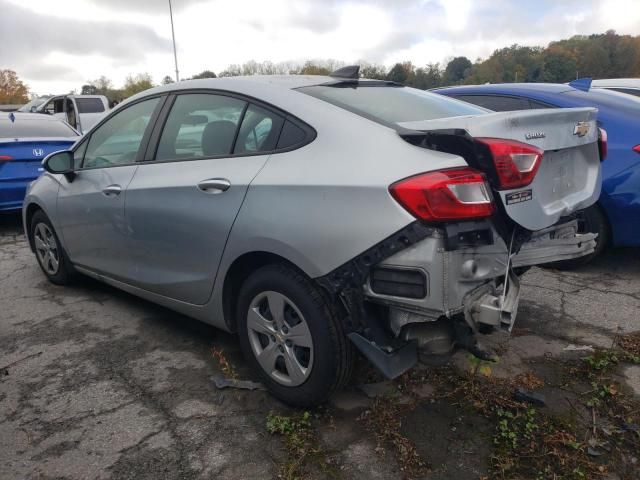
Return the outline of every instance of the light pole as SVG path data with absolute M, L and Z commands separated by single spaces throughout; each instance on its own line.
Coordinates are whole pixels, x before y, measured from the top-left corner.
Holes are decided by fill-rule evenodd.
M 179 80 L 179 74 L 177 56 L 175 37 L 172 10 L 171 0 L 168 0 L 169 4 L 170 18 L 173 44 L 174 58 L 175 65 L 176 81 L 177 83 Z

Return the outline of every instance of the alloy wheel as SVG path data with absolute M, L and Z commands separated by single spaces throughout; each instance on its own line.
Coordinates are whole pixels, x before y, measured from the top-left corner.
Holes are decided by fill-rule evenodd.
M 247 316 L 247 330 L 251 347 L 256 359 L 264 371 L 275 381 L 286 386 L 297 386 L 305 382 L 311 373 L 313 362 L 313 342 L 309 326 L 297 306 L 288 298 L 280 293 L 273 291 L 267 291 L 259 294 L 252 300 Z
M 60 262 L 58 246 L 54 235 L 49 226 L 44 223 L 38 223 L 34 230 L 34 240 L 37 257 L 40 263 L 40 264 L 47 274 L 52 276 L 57 274 Z

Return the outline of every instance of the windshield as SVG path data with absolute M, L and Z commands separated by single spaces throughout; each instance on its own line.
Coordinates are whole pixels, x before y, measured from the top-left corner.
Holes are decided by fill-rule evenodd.
M 361 84 L 357 86 L 331 86 L 323 85 L 304 87 L 298 90 L 375 121 L 388 125 L 406 122 L 437 119 L 459 116 L 485 114 L 487 110 L 461 101 L 413 88 L 393 86 L 368 86 Z
M 37 108 L 38 107 L 52 97 L 48 96 L 43 96 L 32 100 L 18 109 L 18 111 L 23 112 L 30 112 L 32 108 L 33 107 Z

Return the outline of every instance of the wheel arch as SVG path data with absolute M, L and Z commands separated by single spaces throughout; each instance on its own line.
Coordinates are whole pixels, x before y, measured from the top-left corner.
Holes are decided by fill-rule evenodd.
M 281 255 L 266 251 L 251 251 L 243 254 L 236 258 L 226 271 L 224 279 L 222 294 L 222 304 L 224 319 L 229 330 L 233 332 L 237 331 L 237 321 L 235 313 L 235 306 L 237 302 L 239 292 L 243 284 L 250 275 L 258 269 L 271 264 L 282 264 L 294 269 L 304 275 L 309 277 L 305 272 L 294 263 Z
M 25 224 L 24 226 L 27 237 L 31 251 L 35 253 L 35 249 L 31 227 L 31 222 L 34 216 L 37 211 L 42 211 L 48 216 L 46 212 L 42 206 L 35 202 L 30 202 L 26 208 L 24 218 Z

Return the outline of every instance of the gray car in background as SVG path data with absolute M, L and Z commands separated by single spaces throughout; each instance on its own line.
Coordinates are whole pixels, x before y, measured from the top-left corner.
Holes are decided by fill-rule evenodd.
M 55 284 L 66 284 L 79 272 L 238 335 L 249 364 L 273 394 L 292 405 L 319 404 L 348 380 L 356 348 L 388 377 L 395 377 L 415 365 L 419 355 L 444 358 L 458 346 L 484 358 L 492 356 L 478 340 L 478 332 L 497 328 L 510 331 L 516 318 L 519 294 L 518 273 L 528 266 L 577 257 L 593 252 L 595 234 L 580 235 L 569 215 L 596 202 L 601 185 L 595 108 L 495 113 L 445 97 L 383 81 L 358 79 L 358 69 L 349 67 L 329 76 L 259 76 L 186 81 L 149 90 L 120 104 L 69 151 L 51 155 L 44 161 L 46 173 L 30 187 L 23 209 L 24 225 L 32 248 L 45 275 Z

